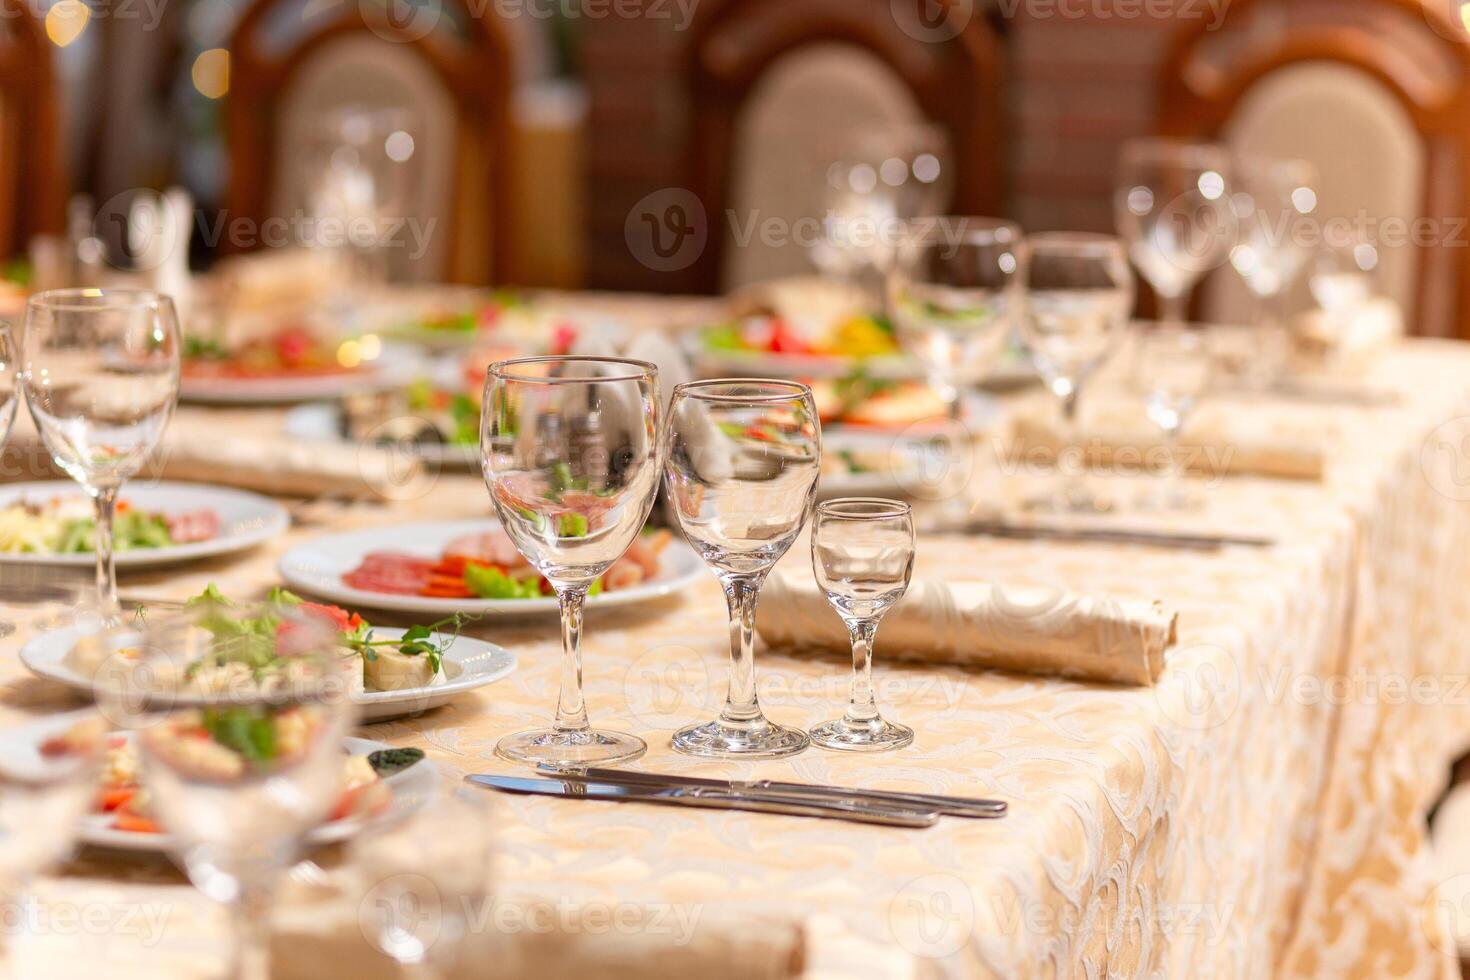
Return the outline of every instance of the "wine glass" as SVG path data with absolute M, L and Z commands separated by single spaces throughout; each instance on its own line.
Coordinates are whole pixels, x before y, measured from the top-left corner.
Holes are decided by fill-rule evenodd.
M 8 322 L 0 321 L 0 452 L 3 452 L 12 428 L 18 406 L 17 389 L 17 357 L 13 328 Z M 14 622 L 0 618 L 0 638 L 12 635 L 16 629 Z
M 1064 423 L 1057 465 L 1062 478 L 1059 495 L 1031 502 L 1029 507 L 1085 513 L 1105 512 L 1110 506 L 1086 489 L 1080 467 L 1070 472 L 1064 463 L 1065 450 L 1077 443 L 1077 410 L 1083 385 L 1116 347 L 1126 328 L 1134 300 L 1133 280 L 1121 241 L 1109 236 L 1078 233 L 1049 233 L 1030 236 L 1026 243 L 1026 313 L 1021 320 L 1021 333 L 1047 386 L 1060 401 Z
M 1237 181 L 1230 199 L 1239 227 L 1238 241 L 1230 253 L 1230 262 L 1258 303 L 1259 346 L 1254 371 L 1261 380 L 1275 381 L 1285 369 L 1289 353 L 1288 321 L 1292 288 L 1313 255 L 1310 216 L 1317 206 L 1315 167 L 1305 161 L 1257 157 L 1244 159 L 1236 165 Z
M 1143 139 L 1126 142 L 1122 151 L 1114 206 L 1118 233 L 1127 244 L 1129 256 L 1159 300 L 1161 322 L 1176 325 L 1185 323 L 1190 293 L 1202 275 L 1222 264 L 1235 240 L 1236 224 L 1228 193 L 1229 157 L 1221 146 L 1162 139 Z
M 95 797 L 97 771 L 104 752 L 105 724 L 96 709 L 89 708 L 7 727 L 3 733 L 8 746 L 0 756 L 0 910 L 21 908 L 35 876 L 65 859 L 72 850 L 80 824 Z M 0 955 L 4 955 L 4 937 L 0 935 Z M 7 924 L 18 921 L 7 914 Z
M 873 644 L 881 617 L 902 597 L 910 581 L 914 559 L 915 539 L 911 508 L 907 503 L 877 498 L 844 498 L 826 501 L 817 507 L 811 543 L 813 568 L 818 585 L 849 629 L 852 644 L 853 670 L 848 707 L 842 717 L 817 726 L 809 732 L 812 742 L 828 749 L 870 751 L 898 749 L 913 742 L 913 729 L 883 719 L 877 706 L 872 683 Z
M 1193 502 L 1183 493 L 1182 484 L 1186 466 L 1179 445 L 1179 434 L 1189 416 L 1208 391 L 1214 375 L 1214 361 L 1200 331 L 1164 323 L 1141 329 L 1136 338 L 1132 375 L 1136 388 L 1142 393 L 1147 416 L 1165 435 L 1168 457 L 1156 496 L 1143 498 L 1139 504 L 1146 509 L 1175 510 L 1189 508 Z
M 821 464 L 821 431 L 812 389 L 799 382 L 749 379 L 718 379 L 682 384 L 675 388 L 663 438 L 667 497 L 687 540 L 719 579 L 725 593 L 729 612 L 731 656 L 730 685 L 724 706 L 716 720 L 683 728 L 673 736 L 673 748 L 689 755 L 730 758 L 776 758 L 800 752 L 810 743 L 804 732 L 769 721 L 758 704 L 753 653 L 754 622 L 759 593 L 769 571 L 796 539 L 810 512 Z
M 585 356 L 543 357 L 504 360 L 489 366 L 482 407 L 481 454 L 485 479 L 500 522 L 520 553 L 551 583 L 559 600 L 564 654 L 560 693 L 553 726 L 505 736 L 495 749 L 502 758 L 534 765 L 582 767 L 630 760 L 646 751 L 646 743 L 633 735 L 589 727 L 582 689 L 581 641 L 583 606 L 590 587 L 629 548 L 649 516 L 659 484 L 658 369 L 646 361 Z M 594 431 L 601 433 L 592 444 L 571 434 Z
M 1329 231 L 1323 236 L 1312 262 L 1308 283 L 1313 298 L 1338 327 L 1346 324 L 1373 297 L 1379 258 L 1378 249 L 1370 242 L 1351 234 L 1334 234 Z
M 822 236 L 811 246 L 811 260 L 822 274 L 858 282 L 873 274 L 884 275 L 892 265 L 902 223 L 921 215 L 936 213 L 946 205 L 952 184 L 947 137 L 941 128 L 932 124 L 900 125 L 864 132 L 826 169 L 822 195 Z
M 170 837 L 173 854 L 196 888 L 231 911 L 235 942 L 229 975 L 254 978 L 268 976 L 268 919 L 279 874 L 297 859 L 306 834 L 330 816 L 360 816 L 372 798 L 371 787 L 390 795 L 365 758 L 349 759 L 344 741 L 356 719 L 352 673 L 361 671 L 360 657 L 340 644 L 335 622 L 304 604 L 195 601 L 174 614 L 148 616 L 138 633 L 134 649 L 119 648 L 96 675 L 93 688 L 110 719 L 125 728 L 137 754 L 148 814 Z M 185 683 L 207 670 L 212 673 L 210 684 Z
M 94 500 L 97 602 L 103 622 L 117 622 L 118 613 L 113 547 L 113 519 L 120 486 L 143 466 L 159 442 L 176 406 L 179 385 L 180 335 L 178 320 L 171 298 L 148 290 L 80 288 L 36 293 L 28 302 L 20 355 L 21 386 L 43 442 L 57 465 L 81 485 Z
M 497 820 L 485 794 L 449 793 L 442 789 L 403 820 L 382 822 L 353 839 L 350 853 L 366 878 L 368 889 L 359 909 L 359 923 L 371 943 L 402 966 L 410 976 L 435 977 L 449 974 L 459 961 L 472 923 L 470 917 L 481 911 L 488 899 L 494 849 L 491 831 Z

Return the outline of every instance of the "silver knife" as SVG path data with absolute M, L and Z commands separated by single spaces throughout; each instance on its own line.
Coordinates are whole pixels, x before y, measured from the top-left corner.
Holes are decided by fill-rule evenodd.
M 1019 540 L 1046 540 L 1134 544 L 1202 551 L 1218 551 L 1227 546 L 1268 547 L 1276 543 L 1274 539 L 1260 536 L 1234 535 L 1188 534 L 1119 528 L 1076 528 L 1040 525 L 1018 524 L 985 520 L 938 528 L 942 532 L 956 532 Z
M 866 789 L 770 780 L 736 781 L 591 767 L 577 770 L 554 770 L 542 765 L 540 771 L 555 771 L 563 778 L 592 780 L 623 785 L 674 786 L 702 787 L 749 793 L 775 793 L 795 799 L 810 800 L 862 801 L 881 804 L 894 804 L 922 809 L 932 807 L 944 815 L 986 819 L 995 819 L 1006 815 L 1009 805 L 1004 801 L 942 795 Z
M 743 793 L 699 787 L 671 787 L 635 786 L 561 778 L 542 779 L 482 774 L 466 776 L 466 780 L 481 786 L 512 793 L 623 802 L 638 802 L 828 818 L 898 827 L 919 828 L 931 826 L 938 821 L 938 810 L 838 801 L 800 801 L 779 794 Z

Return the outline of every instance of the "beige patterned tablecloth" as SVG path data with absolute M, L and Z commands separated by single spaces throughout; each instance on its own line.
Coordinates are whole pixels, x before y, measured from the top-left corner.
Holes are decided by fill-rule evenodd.
M 940 666 L 880 663 L 876 682 L 883 707 L 919 732 L 912 749 L 876 758 L 810 751 L 789 761 L 745 764 L 699 762 L 671 753 L 667 737 L 680 725 L 711 714 L 722 694 L 726 638 L 722 598 L 712 578 L 657 605 L 589 613 L 585 671 L 594 722 L 643 734 L 652 750 L 637 766 L 671 772 L 792 779 L 1004 797 L 1013 807 L 1004 822 L 946 819 L 930 830 L 902 831 L 779 817 L 506 797 L 496 887 L 507 914 L 485 930 L 521 944 L 497 964 L 521 963 L 531 975 L 728 976 L 1453 976 L 1454 962 L 1440 936 L 1422 824 L 1452 758 L 1470 742 L 1470 577 L 1470 347 L 1417 341 L 1389 355 L 1368 380 L 1402 393 L 1399 405 L 1376 408 L 1242 402 L 1241 411 L 1317 424 L 1331 452 L 1325 483 L 1226 477 L 1203 488 L 1207 512 L 1181 521 L 1277 536 L 1277 547 L 1206 555 L 1165 550 L 948 537 L 921 539 L 918 574 L 1042 585 L 1160 599 L 1180 613 L 1180 638 L 1157 688 L 1117 688 Z M 89 851 L 42 890 L 48 900 L 112 914 L 60 971 L 206 975 L 218 918 L 162 866 Z M 554 700 L 558 649 L 554 623 L 531 621 L 475 629 L 517 650 L 522 668 L 510 678 L 421 718 L 371 726 L 372 737 L 424 747 L 448 772 L 512 771 L 490 754 L 498 736 L 546 720 Z M 250 554 L 173 571 L 127 575 L 124 591 L 181 598 L 213 580 L 230 593 L 258 594 L 275 582 L 274 563 L 287 547 L 330 529 L 487 512 L 486 494 L 476 478 L 445 472 L 415 501 L 306 509 L 313 522 Z M 351 902 L 297 895 L 281 906 L 278 975 L 389 975 L 355 930 Z M 761 652 L 761 699 L 772 718 L 808 727 L 839 712 L 846 686 L 843 658 Z M 26 675 L 15 656 L 25 630 L 0 644 L 0 718 L 10 721 L 68 703 L 55 687 Z M 1025 493 L 1037 476 L 983 465 L 972 488 L 990 501 Z M 274 413 L 218 412 L 220 434 L 279 423 Z M 157 931 L 120 928 L 130 909 L 166 912 Z M 1104 484 L 1126 498 L 1140 483 L 1120 474 Z M 804 540 L 787 559 L 793 569 L 808 563 Z M 11 606 L 4 613 L 28 621 L 38 608 Z M 53 924 L 36 948 L 64 933 Z

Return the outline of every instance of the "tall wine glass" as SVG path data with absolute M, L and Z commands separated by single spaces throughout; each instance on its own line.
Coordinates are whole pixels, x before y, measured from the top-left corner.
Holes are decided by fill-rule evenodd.
M 659 469 L 657 368 L 651 363 L 626 359 L 569 356 L 519 358 L 490 365 L 482 407 L 481 452 L 485 480 L 501 523 L 518 550 L 553 585 L 560 605 L 564 653 L 560 694 L 553 726 L 506 736 L 497 744 L 497 754 L 512 761 L 568 767 L 607 764 L 636 758 L 646 750 L 646 743 L 633 735 L 590 727 L 583 697 L 581 650 L 583 605 L 591 585 L 627 550 L 647 520 L 658 490 Z M 601 432 L 594 444 L 571 435 L 580 432 Z
M 1178 326 L 1186 321 L 1189 295 L 1203 274 L 1223 264 L 1235 239 L 1235 219 L 1228 194 L 1229 156 L 1221 146 L 1162 139 L 1143 139 L 1126 142 L 1121 156 L 1115 198 L 1116 227 L 1138 272 L 1150 285 L 1159 301 L 1159 321 Z
M 1300 160 L 1253 157 L 1237 162 L 1238 180 L 1230 199 L 1239 225 L 1238 241 L 1230 253 L 1230 262 L 1256 300 L 1260 311 L 1256 318 L 1260 339 L 1254 373 L 1263 381 L 1276 381 L 1285 369 L 1290 350 L 1287 326 L 1291 309 L 1292 289 L 1314 254 L 1315 237 L 1308 226 L 1317 204 L 1315 189 L 1318 174 L 1310 163 Z
M 117 621 L 118 613 L 113 548 L 113 519 L 120 486 L 143 466 L 163 435 L 177 402 L 180 360 L 180 326 L 170 298 L 148 290 L 80 288 L 36 293 L 28 302 L 20 361 L 22 389 L 44 444 L 59 467 L 80 484 L 94 500 L 96 527 L 95 543 L 97 599 L 103 621 Z
M 334 813 L 371 798 L 370 786 L 390 795 L 364 760 L 350 763 L 344 741 L 356 719 L 351 672 L 362 669 L 359 657 L 339 644 L 336 624 L 303 605 L 194 602 L 175 614 L 155 614 L 145 621 L 132 656 L 109 658 L 94 680 L 97 697 L 112 721 L 126 729 L 137 754 L 148 814 L 171 837 L 173 856 L 203 895 L 229 908 L 236 936 L 229 974 L 240 979 L 267 977 L 269 915 L 279 875 L 297 859 L 306 834 Z M 183 680 L 198 669 L 211 669 L 216 679 L 207 690 L 180 697 Z
M 853 670 L 849 702 L 843 716 L 815 727 L 809 735 L 814 743 L 829 749 L 865 751 L 895 750 L 913 742 L 913 729 L 884 719 L 878 709 L 872 683 L 873 646 L 880 620 L 907 590 L 913 568 L 915 540 L 910 504 L 886 499 L 843 498 L 824 502 L 817 507 L 811 542 L 813 569 L 818 586 L 849 629 L 852 644 Z
M 3 452 L 12 428 L 18 406 L 17 387 L 17 353 L 13 330 L 9 323 L 0 321 L 0 452 Z M 0 618 L 0 638 L 12 635 L 16 629 L 14 622 Z
M 820 468 L 821 438 L 819 419 L 811 388 L 798 382 L 738 379 L 691 382 L 675 387 L 664 435 L 666 489 L 672 508 L 689 542 L 719 579 L 726 595 L 730 621 L 731 670 L 728 696 L 716 720 L 687 727 L 674 734 L 673 748 L 689 755 L 732 758 L 776 758 L 800 752 L 809 744 L 805 733 L 767 720 L 758 702 L 753 654 L 754 620 L 759 593 L 768 573 L 797 537 L 810 512 Z
M 1087 490 L 1079 469 L 1070 473 L 1064 463 L 1065 450 L 1077 443 L 1077 412 L 1082 386 L 1116 348 L 1127 327 L 1134 297 L 1133 282 L 1122 243 L 1114 237 L 1079 233 L 1050 233 L 1030 236 L 1026 244 L 1026 314 L 1022 319 L 1021 333 L 1047 385 L 1060 402 L 1064 425 L 1057 465 L 1062 477 L 1060 495 L 1032 502 L 1033 507 L 1080 512 L 1097 512 L 1109 509 L 1108 505 Z

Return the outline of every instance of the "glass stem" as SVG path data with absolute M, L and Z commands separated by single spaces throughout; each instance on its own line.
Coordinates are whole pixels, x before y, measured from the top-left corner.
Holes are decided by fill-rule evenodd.
M 849 630 L 852 644 L 853 674 L 850 689 L 849 703 L 843 720 L 850 725 L 868 725 L 879 717 L 872 684 L 872 665 L 873 647 L 878 621 L 869 619 L 849 623 Z
M 95 522 L 95 568 L 97 592 L 100 610 L 105 617 L 116 613 L 119 608 L 116 586 L 114 555 L 114 521 L 118 490 L 115 486 L 97 490 L 94 494 Z
M 1184 327 L 1187 320 L 1187 293 L 1181 293 L 1173 296 L 1159 295 L 1159 314 L 1161 323 L 1165 326 L 1172 327 Z
M 585 733 L 589 728 L 584 698 L 580 643 L 583 621 L 583 608 L 588 586 L 579 586 L 574 588 L 558 589 L 563 645 L 563 658 L 561 682 L 554 726 L 557 731 L 567 733 Z
M 1080 382 L 1074 381 L 1061 397 L 1062 431 L 1057 460 L 1059 507 L 1064 510 L 1069 508 L 1072 502 L 1084 494 L 1082 486 L 1082 473 L 1086 466 L 1086 447 L 1079 442 L 1078 412 L 1080 392 Z M 1077 453 L 1077 466 L 1075 470 L 1070 468 L 1064 458 L 1069 449 Z
M 232 980 L 270 980 L 269 925 L 270 895 L 268 889 L 253 885 L 242 885 L 242 891 L 230 907 L 234 945 L 230 973 Z
M 723 580 L 729 614 L 731 661 L 729 690 L 721 718 L 723 722 L 740 725 L 749 725 L 763 720 L 756 689 L 753 649 L 757 601 L 765 576 L 763 572 L 754 574 L 730 575 Z
M 1183 500 L 1182 483 L 1185 472 L 1185 463 L 1180 444 L 1180 425 L 1173 425 L 1164 431 L 1168 453 L 1167 466 L 1163 477 L 1162 502 L 1165 508 L 1176 506 Z

